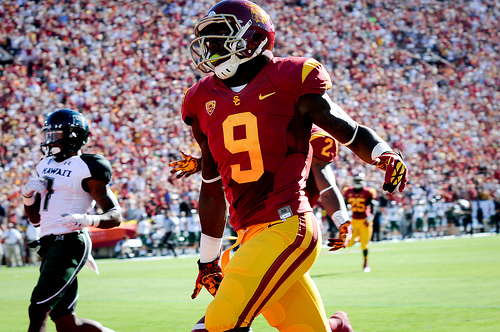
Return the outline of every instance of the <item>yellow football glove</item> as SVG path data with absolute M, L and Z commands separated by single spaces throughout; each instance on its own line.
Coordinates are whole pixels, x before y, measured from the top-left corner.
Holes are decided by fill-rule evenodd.
M 205 287 L 211 295 L 215 296 L 221 282 L 223 278 L 222 272 L 219 263 L 219 257 L 213 261 L 208 263 L 201 263 L 198 259 L 199 273 L 196 282 L 195 288 L 191 296 L 192 300 L 196 298 L 203 287 Z
M 350 226 L 350 222 L 348 221 L 347 221 L 339 227 L 339 238 L 329 238 L 328 241 L 328 246 L 333 248 L 328 251 L 335 251 L 344 248 L 346 248 L 348 244 L 352 237 L 352 226 Z
M 381 155 L 373 160 L 372 164 L 385 172 L 385 181 L 383 185 L 383 190 L 393 193 L 395 189 L 399 187 L 399 192 L 403 192 L 406 186 L 407 182 L 408 172 L 407 167 L 404 162 L 403 156 L 400 151 L 396 152 L 386 152 Z
M 188 155 L 181 151 L 181 153 L 184 159 L 176 161 L 169 163 L 169 166 L 174 168 L 170 171 L 172 175 L 173 174 L 177 173 L 177 178 L 187 177 L 200 171 L 202 166 L 201 163 L 201 157 L 199 158 Z

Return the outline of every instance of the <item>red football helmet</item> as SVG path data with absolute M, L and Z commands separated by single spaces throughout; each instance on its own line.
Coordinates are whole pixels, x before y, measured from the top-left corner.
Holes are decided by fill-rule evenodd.
M 240 0 L 226 0 L 220 2 L 211 8 L 206 15 L 199 20 L 194 29 L 196 38 L 192 41 L 190 47 L 192 59 L 199 70 L 205 73 L 214 72 L 220 79 L 225 79 L 234 75 L 239 65 L 255 57 L 266 50 L 272 51 L 274 44 L 275 28 L 268 14 L 261 8 L 252 2 Z M 223 50 L 214 50 L 217 43 L 223 45 Z M 206 28 L 213 24 L 217 24 L 218 29 Z M 225 32 L 220 33 L 221 29 Z

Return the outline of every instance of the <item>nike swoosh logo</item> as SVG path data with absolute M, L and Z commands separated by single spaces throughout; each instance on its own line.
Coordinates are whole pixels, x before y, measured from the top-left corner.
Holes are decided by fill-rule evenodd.
M 275 222 L 277 223 L 270 224 L 269 223 L 268 228 L 270 228 L 276 225 L 284 223 L 285 222 Z
M 259 96 L 259 100 L 262 100 L 266 98 L 275 94 L 277 92 L 273 92 L 265 95 L 260 94 Z

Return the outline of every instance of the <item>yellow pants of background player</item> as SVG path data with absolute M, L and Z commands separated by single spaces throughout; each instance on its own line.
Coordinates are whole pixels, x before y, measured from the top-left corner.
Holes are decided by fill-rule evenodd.
M 360 242 L 362 250 L 366 250 L 371 239 L 373 230 L 373 223 L 371 222 L 367 223 L 367 219 L 353 219 L 351 223 L 353 230 L 353 234 L 348 246 L 352 246 L 356 240 Z
M 224 278 L 214 299 L 207 309 L 205 323 L 207 330 L 211 332 L 222 332 L 238 327 L 249 326 L 255 317 L 262 313 L 270 325 L 281 331 L 292 332 L 317 332 L 330 331 L 329 324 L 320 295 L 308 272 L 321 252 L 321 234 L 313 213 L 299 216 L 292 216 L 285 221 L 279 220 L 269 223 L 252 226 L 238 232 L 238 242 L 242 245 L 227 263 L 228 250 L 222 260 Z

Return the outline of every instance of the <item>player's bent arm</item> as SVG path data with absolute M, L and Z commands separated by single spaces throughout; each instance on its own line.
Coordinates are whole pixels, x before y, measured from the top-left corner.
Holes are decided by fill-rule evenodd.
M 90 194 L 96 202 L 99 207 L 103 212 L 102 214 L 96 215 L 99 220 L 96 227 L 100 228 L 105 229 L 111 228 L 119 226 L 122 220 L 122 216 L 121 209 L 119 205 L 118 200 L 106 181 L 94 179 L 89 179 L 87 182 L 89 189 Z
M 337 225 L 337 227 L 349 220 L 349 218 L 346 206 L 340 190 L 336 184 L 335 175 L 329 163 L 316 157 L 313 157 L 311 167 L 317 187 L 320 192 L 322 204 L 329 215 Z
M 374 131 L 367 127 L 359 124 L 355 121 L 338 105 L 332 101 L 325 92 L 323 95 L 315 94 L 307 94 L 300 97 L 299 102 L 299 108 L 302 114 L 308 118 L 314 123 L 325 130 L 330 134 L 338 141 L 350 149 L 364 161 L 371 164 L 373 161 L 372 152 L 379 143 L 385 143 L 385 141 L 377 135 Z
M 330 166 L 330 163 L 320 159 L 316 157 L 313 157 L 311 167 L 317 187 L 321 194 L 321 200 L 328 214 L 331 215 L 336 211 L 342 208 L 346 209 L 339 189 L 336 183 L 335 176 Z
M 356 122 L 339 106 L 334 103 L 326 93 L 320 94 L 307 94 L 300 97 L 298 102 L 298 106 L 300 111 L 306 119 L 310 119 L 314 123 L 328 132 L 338 141 L 349 148 L 359 157 L 366 162 L 374 165 L 385 172 L 383 190 L 393 193 L 395 190 L 404 191 L 408 178 L 408 170 L 405 164 L 401 153 L 392 151 L 388 144 L 371 129 Z

